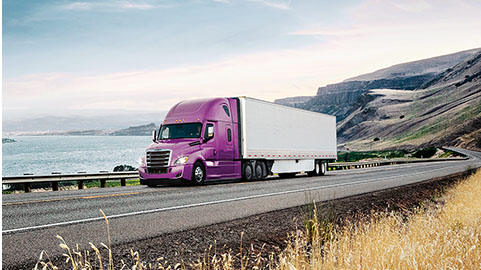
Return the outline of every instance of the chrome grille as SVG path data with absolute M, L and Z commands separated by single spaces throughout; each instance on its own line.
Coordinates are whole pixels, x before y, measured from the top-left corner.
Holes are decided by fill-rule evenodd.
M 150 173 L 159 174 L 166 173 L 170 163 L 171 150 L 167 149 L 159 149 L 155 150 L 150 150 L 146 152 L 147 171 Z

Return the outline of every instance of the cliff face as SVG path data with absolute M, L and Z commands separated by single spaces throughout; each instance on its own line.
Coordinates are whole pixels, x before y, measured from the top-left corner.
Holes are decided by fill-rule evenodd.
M 427 74 L 419 75 L 408 77 L 400 77 L 389 79 L 381 79 L 369 81 L 351 81 L 328 85 L 324 87 L 319 88 L 316 96 L 302 104 L 296 104 L 296 107 L 309 110 L 335 115 L 338 121 L 341 121 L 345 119 L 353 109 L 352 107 L 363 100 L 367 101 L 371 98 L 364 96 L 368 91 L 374 89 L 387 89 L 410 90 L 414 90 L 422 86 L 425 82 L 434 78 L 436 74 L 429 73 Z
M 276 103 L 337 116 L 336 117 L 338 122 L 342 121 L 354 110 L 359 98 L 366 100 L 371 98 L 365 97 L 371 89 L 386 89 L 409 90 L 425 89 L 436 82 L 440 75 L 448 69 L 461 62 L 473 57 L 480 49 L 474 49 L 467 51 L 396 65 L 367 74 L 362 75 L 345 80 L 344 82 L 333 84 L 318 88 L 316 96 L 310 97 L 292 97 L 275 100 Z
M 424 84 L 424 88 L 413 91 L 385 90 L 371 90 L 362 97 L 363 101 L 359 99 L 357 104 L 351 107 L 351 111 L 347 117 L 338 123 L 338 134 L 339 142 L 349 144 L 353 147 L 366 147 L 376 137 L 381 138 L 380 142 L 376 143 L 379 148 L 419 146 L 436 145 L 434 146 L 450 145 L 477 148 L 481 126 L 481 52 L 472 57 L 446 70 Z
M 338 142 L 362 149 L 373 147 L 372 138 L 381 138 L 374 147 L 383 148 L 418 146 L 427 144 L 434 145 L 455 145 L 459 138 L 479 128 L 476 120 L 481 113 L 480 86 L 481 70 L 481 49 L 473 50 L 397 65 L 371 73 L 352 78 L 339 83 L 318 88 L 317 95 L 304 102 L 294 98 L 275 101 L 282 104 L 337 116 L 338 128 Z M 470 144 L 469 140 L 475 138 L 479 132 L 473 132 L 461 143 Z

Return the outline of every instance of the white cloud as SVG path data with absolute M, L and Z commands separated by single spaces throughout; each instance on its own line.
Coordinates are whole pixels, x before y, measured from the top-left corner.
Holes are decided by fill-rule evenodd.
M 114 0 L 110 1 L 86 2 L 75 2 L 63 5 L 63 8 L 69 10 L 82 10 L 105 9 L 119 9 L 124 10 L 135 9 L 142 10 L 153 9 L 157 8 L 168 7 L 168 5 L 153 4 L 152 2 L 135 1 L 121 0 Z
M 233 2 L 230 0 L 211 0 L 215 2 L 229 4 Z
M 248 1 L 258 3 L 260 4 L 268 7 L 277 9 L 286 10 L 290 9 L 290 1 L 286 2 L 286 1 L 265 0 L 250 0 Z

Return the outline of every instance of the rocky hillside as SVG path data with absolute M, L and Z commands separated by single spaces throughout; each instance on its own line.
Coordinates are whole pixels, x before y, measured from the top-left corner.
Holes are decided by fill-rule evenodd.
M 348 79 L 343 82 L 329 85 L 319 88 L 316 95 L 307 100 L 306 97 L 293 97 L 275 100 L 276 103 L 329 114 L 336 116 L 338 122 L 344 120 L 353 110 L 357 102 L 365 102 L 369 101 L 370 96 L 364 97 L 360 97 L 373 89 L 382 89 L 415 90 L 424 87 L 424 84 L 433 80 L 443 71 L 473 56 L 479 49 L 465 51 L 397 65 L 371 73 Z M 359 98 L 364 99 L 360 101 Z
M 455 145 L 481 149 L 480 143 L 481 139 L 481 50 L 477 49 L 450 55 L 446 57 L 439 57 L 393 66 L 391 71 L 386 69 L 365 75 L 359 76 L 353 79 L 373 79 L 367 81 L 347 80 L 341 83 L 319 88 L 317 95 L 306 102 L 290 105 L 297 107 L 336 115 L 338 122 L 338 141 L 342 147 L 351 149 L 390 148 L 412 148 L 427 145 Z M 431 63 L 441 63 L 444 68 L 450 60 L 460 60 L 441 72 L 433 73 L 436 69 Z M 397 76 L 402 69 L 407 69 L 412 63 L 414 72 L 408 73 L 404 72 L 402 76 Z M 377 78 L 385 74 L 388 78 Z M 427 64 L 422 63 L 427 60 Z
M 479 48 L 476 49 L 468 50 L 446 55 L 400 64 L 396 65 L 370 73 L 347 79 L 344 81 L 362 81 L 382 79 L 389 79 L 401 77 L 409 77 L 424 74 L 438 74 L 471 57 L 479 51 Z
M 345 119 L 338 123 L 338 131 L 339 141 L 349 144 L 353 147 L 367 148 L 372 146 L 375 137 L 381 139 L 375 143 L 378 148 L 405 147 L 424 145 L 453 145 L 481 149 L 481 52 L 449 69 L 427 82 L 425 87 L 416 91 L 381 90 L 371 90 L 359 98 L 355 106 L 351 108 L 352 112 Z

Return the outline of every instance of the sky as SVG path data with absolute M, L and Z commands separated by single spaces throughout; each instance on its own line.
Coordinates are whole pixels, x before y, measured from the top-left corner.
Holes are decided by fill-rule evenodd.
M 3 58 L 2 104 L 3 120 L 54 115 L 60 116 L 98 114 L 126 111 L 165 112 L 177 102 L 187 99 L 226 96 L 247 96 L 272 101 L 278 98 L 293 96 L 315 95 L 318 87 L 400 63 L 481 47 L 481 0 L 467 0 L 451 1 L 435 0 L 403 1 L 357 0 L 337 1 L 307 0 L 303 1 L 287 0 L 99 0 L 95 1 L 41 0 L 3 0 L 2 34 Z

